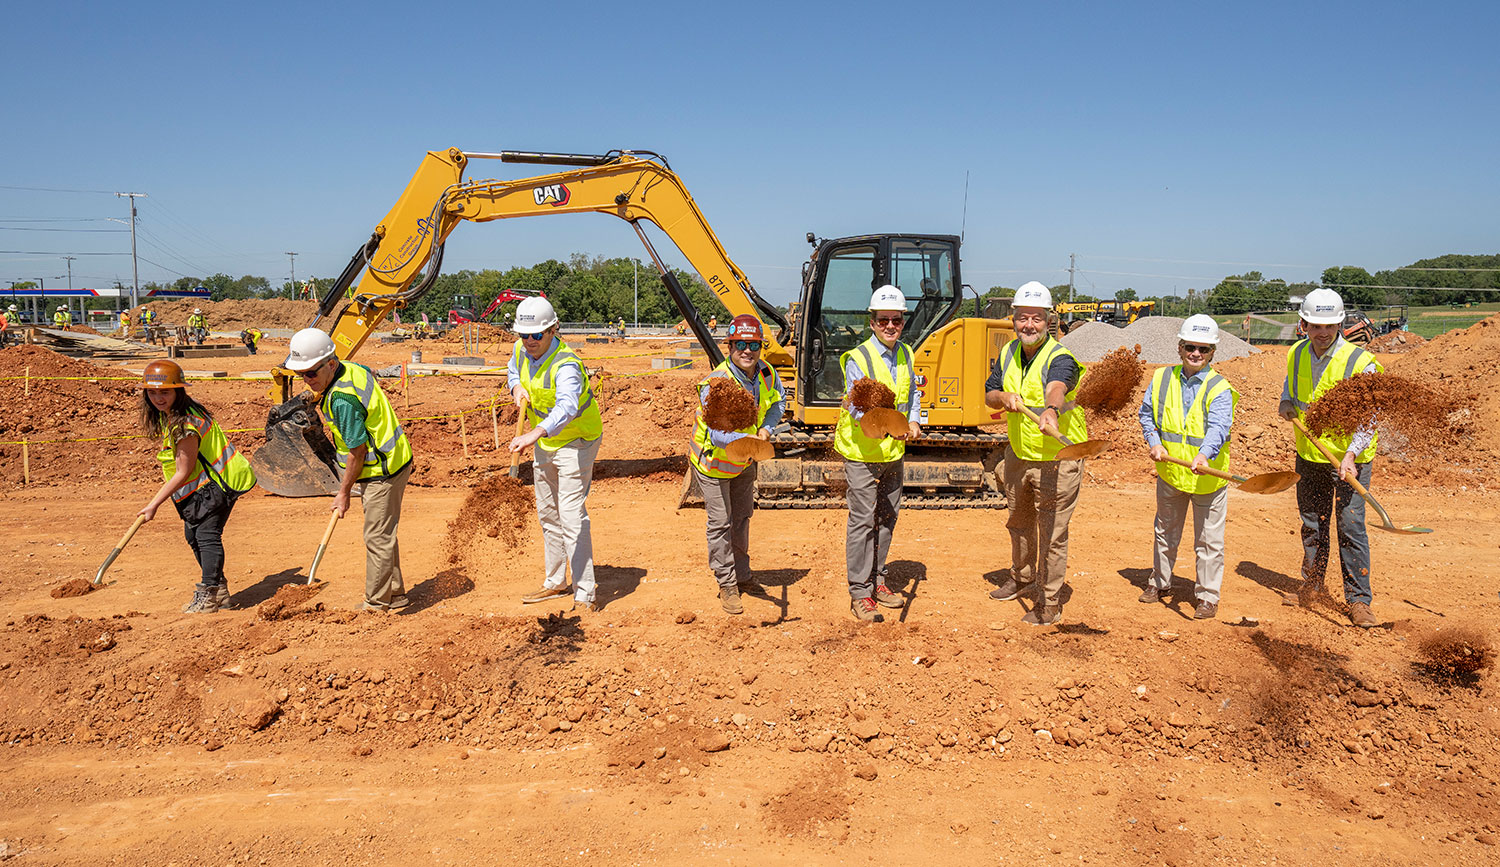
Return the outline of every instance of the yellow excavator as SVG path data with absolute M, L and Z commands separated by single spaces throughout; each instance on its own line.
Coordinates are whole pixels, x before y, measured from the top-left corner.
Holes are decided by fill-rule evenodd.
M 751 313 L 769 325 L 763 358 L 776 368 L 787 390 L 788 426 L 773 437 L 778 456 L 761 464 L 756 495 L 761 506 L 802 508 L 843 506 L 843 460 L 830 449 L 844 388 L 839 356 L 869 337 L 867 303 L 873 289 L 889 283 L 901 288 L 911 308 L 902 339 L 914 347 L 923 438 L 908 445 L 905 472 L 907 507 L 1001 507 L 1005 500 L 993 473 L 1004 447 L 1004 435 L 978 429 L 994 423 L 984 403 L 985 381 L 1002 346 L 1013 337 L 1009 320 L 955 318 L 962 301 L 958 235 L 880 234 L 821 240 L 807 234 L 814 251 L 804 266 L 795 329 L 732 262 L 686 188 L 664 157 L 649 151 L 613 151 L 598 156 L 525 152 L 470 153 L 452 149 L 429 152 L 404 192 L 322 298 L 313 325 L 329 330 L 340 358 L 352 358 L 380 322 L 426 293 L 439 277 L 445 240 L 459 223 L 575 213 L 609 213 L 631 224 L 658 269 L 665 287 L 713 365 L 722 361 L 723 353 L 674 274 L 664 264 L 641 224 L 652 224 L 666 234 L 732 315 Z M 296 377 L 278 368 L 271 394 L 279 403 L 267 421 L 267 441 L 254 458 L 262 486 L 284 496 L 318 496 L 336 489 L 332 451 L 316 415 L 302 398 L 292 397 Z M 510 180 L 463 180 L 465 170 L 475 159 L 566 168 L 549 174 Z

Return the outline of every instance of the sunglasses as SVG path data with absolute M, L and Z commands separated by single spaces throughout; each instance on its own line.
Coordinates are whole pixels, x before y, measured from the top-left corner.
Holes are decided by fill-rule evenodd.
M 299 376 L 304 379 L 309 380 L 315 379 L 319 374 L 321 367 L 299 372 Z
M 896 316 L 894 317 L 876 317 L 875 322 L 879 325 L 901 325 L 904 321 L 904 316 Z
M 1194 353 L 1207 354 L 1212 353 L 1216 347 L 1209 345 L 1201 345 L 1184 343 L 1182 347 L 1185 352 L 1190 354 Z
M 754 351 L 759 351 L 762 346 L 762 341 L 738 340 L 734 340 L 731 344 L 734 350 L 739 351 L 743 351 L 747 350 Z
M 539 340 L 546 334 L 545 330 L 544 332 L 530 333 L 524 333 L 518 332 L 517 335 L 521 340 Z

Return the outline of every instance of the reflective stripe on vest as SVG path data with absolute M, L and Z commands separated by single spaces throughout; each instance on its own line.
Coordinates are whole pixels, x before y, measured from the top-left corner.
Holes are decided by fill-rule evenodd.
M 535 426 L 541 422 L 556 404 L 555 368 L 561 365 L 572 365 L 577 368 L 582 388 L 579 398 L 579 408 L 576 417 L 552 436 L 546 436 L 538 441 L 539 447 L 551 452 L 577 440 L 594 440 L 602 436 L 602 418 L 582 362 L 561 340 L 554 338 L 555 345 L 540 359 L 532 360 L 518 341 L 513 354 L 520 383 L 528 393 L 527 410 L 528 420 Z
M 737 463 L 729 459 L 726 450 L 713 445 L 700 400 L 689 456 L 692 464 L 705 475 L 714 478 L 735 478 L 748 468 L 749 463 Z M 757 415 L 754 424 L 736 431 L 751 436 L 758 432 L 770 408 L 783 397 L 779 381 L 774 371 L 763 361 L 759 361 L 756 379 Z M 739 384 L 731 369 L 732 362 L 726 359 L 698 384 L 699 391 L 715 378 L 728 378 Z
M 1047 336 L 1031 362 L 1024 370 L 1016 355 L 1023 352 L 1019 338 L 1012 341 L 1001 352 L 1002 390 L 1020 395 L 1023 404 L 1038 414 L 1045 408 L 1046 372 L 1059 354 L 1073 359 L 1078 368 L 1077 382 L 1066 394 L 1058 422 L 1059 431 L 1075 444 L 1087 440 L 1087 429 L 1083 411 L 1077 406 L 1076 396 L 1086 368 L 1066 347 Z M 1007 413 L 1007 432 L 1012 452 L 1021 460 L 1040 462 L 1053 461 L 1063 446 L 1059 441 L 1041 432 L 1037 425 L 1020 413 Z
M 1152 416 L 1163 446 L 1171 457 L 1191 462 L 1200 450 L 1206 435 L 1208 408 L 1219 394 L 1228 390 L 1232 399 L 1231 414 L 1240 395 L 1222 375 L 1209 370 L 1185 416 L 1182 407 L 1182 390 L 1181 365 L 1160 368 L 1153 377 Z M 1228 481 L 1208 475 L 1194 475 L 1189 468 L 1166 462 L 1156 462 L 1156 469 L 1160 478 L 1177 489 L 1191 494 L 1210 493 L 1226 485 Z M 1209 466 L 1227 472 L 1230 447 L 1227 439 Z
M 331 411 L 331 399 L 335 393 L 351 394 L 361 402 L 366 414 L 367 447 L 359 480 L 387 476 L 400 471 L 412 458 L 411 446 L 385 394 L 379 387 L 373 374 L 366 367 L 346 361 L 342 363 L 341 373 L 323 396 L 321 410 L 329 422 L 336 453 L 335 459 L 341 471 L 347 466 L 350 451 Z
M 1331 353 L 1320 377 L 1315 383 L 1312 379 L 1312 355 L 1310 340 L 1305 339 L 1293 345 L 1288 354 L 1286 383 L 1298 420 L 1305 423 L 1307 408 L 1326 392 L 1344 379 L 1350 378 L 1372 365 L 1377 372 L 1383 371 L 1383 366 L 1367 351 L 1340 338 Z M 1354 437 L 1352 433 L 1344 435 L 1326 435 L 1318 438 L 1339 459 L 1346 453 Z M 1328 463 L 1327 459 L 1311 442 L 1298 433 L 1295 443 L 1297 453 L 1306 460 L 1317 463 Z M 1356 463 L 1366 463 L 1373 459 L 1377 450 L 1377 436 L 1372 436 L 1370 444 L 1355 457 Z
M 897 364 L 894 378 L 882 355 L 883 347 L 874 335 L 859 345 L 840 356 L 840 370 L 845 370 L 851 358 L 864 377 L 874 379 L 892 389 L 897 407 L 907 403 L 911 398 L 911 390 L 914 373 L 912 349 L 903 342 L 896 343 Z M 837 424 L 834 443 L 836 451 L 848 460 L 870 463 L 888 463 L 903 458 L 906 442 L 889 436 L 876 440 L 865 435 L 848 408 L 843 406 Z M 846 382 L 845 389 L 846 395 L 851 384 Z
M 180 503 L 214 478 L 226 492 L 242 493 L 255 486 L 256 478 L 248 460 L 230 443 L 217 423 L 190 409 L 186 417 L 188 423 L 199 439 L 197 473 L 188 481 L 173 491 L 170 498 L 175 502 Z M 170 480 L 176 472 L 175 444 L 167 433 L 163 435 L 162 449 L 157 456 L 162 468 L 165 480 Z

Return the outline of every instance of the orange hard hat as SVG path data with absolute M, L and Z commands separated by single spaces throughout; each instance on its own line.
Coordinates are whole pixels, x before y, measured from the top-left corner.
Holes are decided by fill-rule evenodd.
M 142 382 L 142 388 L 147 390 L 185 388 L 185 382 L 183 370 L 178 364 L 169 360 L 159 360 L 148 363 L 144 370 Z
M 744 340 L 754 340 L 759 341 L 763 340 L 762 324 L 756 317 L 750 314 L 742 314 L 735 317 L 731 322 L 726 338 L 726 342 L 737 339 Z

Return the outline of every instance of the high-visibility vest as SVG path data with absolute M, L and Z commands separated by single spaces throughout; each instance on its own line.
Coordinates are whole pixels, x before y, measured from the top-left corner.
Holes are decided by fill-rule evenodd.
M 361 365 L 344 361 L 334 381 L 322 398 L 321 409 L 329 423 L 336 452 L 336 461 L 341 471 L 347 466 L 350 451 L 331 411 L 333 395 L 340 393 L 352 395 L 360 401 L 366 413 L 367 448 L 359 480 L 392 475 L 402 470 L 412 459 L 411 445 L 385 394 L 370 371 Z
M 122 312 L 120 320 L 122 328 L 129 330 L 131 323 L 131 317 L 129 311 Z
M 896 407 L 906 404 L 910 397 L 914 374 L 912 349 L 902 341 L 896 344 L 897 363 L 894 378 L 882 354 L 883 346 L 873 334 L 864 342 L 840 356 L 840 369 L 845 370 L 851 359 L 865 378 L 871 378 L 891 388 L 895 395 Z M 877 440 L 865 435 L 848 407 L 843 406 L 837 422 L 834 444 L 836 451 L 848 460 L 870 463 L 888 463 L 901 459 L 904 455 L 906 444 L 904 440 L 886 436 Z M 846 381 L 845 387 L 846 395 L 850 384 Z
M 737 463 L 731 460 L 724 449 L 713 445 L 700 400 L 689 456 L 691 463 L 703 474 L 712 478 L 735 478 L 748 468 L 749 463 Z M 759 369 L 755 378 L 756 385 L 757 413 L 754 423 L 736 431 L 753 436 L 758 432 L 770 408 L 783 398 L 782 387 L 773 369 L 763 361 L 758 361 Z M 728 378 L 739 384 L 731 369 L 733 363 L 726 359 L 698 384 L 699 391 L 716 378 Z
M 554 435 L 544 437 L 537 442 L 539 446 L 548 451 L 554 451 L 578 439 L 593 441 L 602 435 L 602 418 L 581 360 L 561 340 L 554 338 L 555 346 L 540 359 L 532 360 L 518 340 L 513 351 L 520 382 L 528 393 L 527 416 L 533 425 L 539 424 L 557 403 L 556 372 L 559 367 L 569 365 L 576 367 L 582 383 L 578 415 Z
M 1067 348 L 1050 337 L 1044 339 L 1031 363 L 1024 371 L 1017 355 L 1023 352 L 1019 338 L 1006 345 L 1001 352 L 1002 390 L 1020 395 L 1022 403 L 1038 415 L 1046 409 L 1045 396 L 1046 374 L 1052 362 L 1061 354 L 1072 358 L 1078 367 L 1078 380 L 1066 396 L 1058 422 L 1059 432 L 1075 444 L 1088 439 L 1084 413 L 1076 404 L 1076 394 L 1086 368 Z M 1046 434 L 1021 413 L 1007 413 L 1007 430 L 1011 451 L 1021 460 L 1040 462 L 1055 461 L 1058 453 L 1064 446 L 1056 439 Z
M 250 463 L 227 439 L 218 423 L 201 414 L 197 409 L 189 408 L 185 419 L 199 438 L 198 455 L 198 472 L 170 494 L 174 503 L 180 503 L 212 480 L 228 493 L 242 493 L 255 487 L 256 478 Z M 157 457 L 162 467 L 164 480 L 169 480 L 176 474 L 175 444 L 169 432 L 163 434 L 162 448 Z
M 1292 346 L 1288 353 L 1286 382 L 1298 420 L 1305 424 L 1306 412 L 1310 405 L 1339 382 L 1364 371 L 1366 367 L 1373 364 L 1376 371 L 1383 371 L 1383 367 L 1370 352 L 1341 339 L 1332 351 L 1321 376 L 1315 383 L 1312 379 L 1312 348 L 1309 339 L 1303 339 Z M 1307 461 L 1328 464 L 1327 458 L 1307 439 L 1299 431 L 1296 435 L 1295 445 L 1297 453 Z M 1317 438 L 1338 458 L 1342 458 L 1352 441 L 1353 432 L 1343 435 L 1328 435 Z M 1374 459 L 1377 448 L 1377 438 L 1372 436 L 1369 445 L 1355 457 L 1356 463 L 1366 463 Z
M 1206 434 L 1208 408 L 1219 395 L 1227 390 L 1231 395 L 1231 413 L 1239 398 L 1239 392 L 1221 375 L 1209 368 L 1185 417 L 1182 408 L 1182 388 L 1181 365 L 1159 368 L 1153 379 L 1152 417 L 1163 446 L 1171 457 L 1191 462 L 1199 453 Z M 1227 484 L 1226 480 L 1209 475 L 1196 475 L 1188 468 L 1168 462 L 1156 462 L 1156 472 L 1161 479 L 1179 490 L 1192 494 L 1212 493 Z M 1227 472 L 1230 448 L 1227 439 L 1216 456 L 1208 462 L 1211 468 Z
M 65 311 L 60 310 L 54 312 L 53 321 L 55 326 L 65 327 L 71 324 L 71 317 L 69 313 Z
M 189 327 L 198 328 L 202 328 L 206 327 L 206 315 L 197 313 L 189 315 Z

